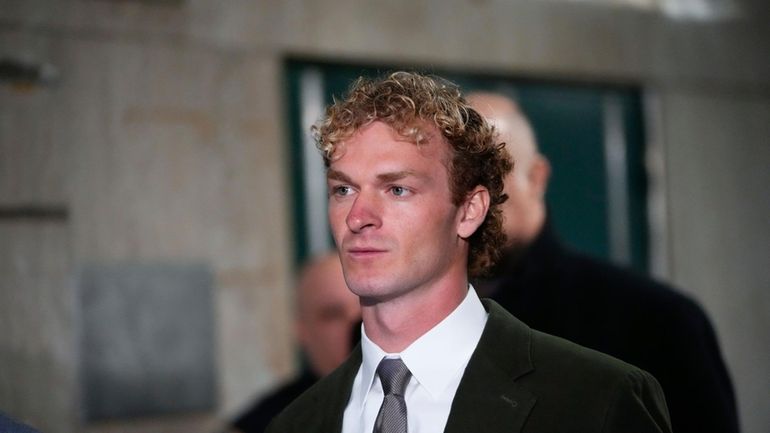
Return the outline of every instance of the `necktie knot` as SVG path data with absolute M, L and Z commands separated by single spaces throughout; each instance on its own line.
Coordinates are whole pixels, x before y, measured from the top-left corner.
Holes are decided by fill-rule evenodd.
M 396 395 L 403 396 L 407 385 L 411 377 L 411 374 L 407 367 L 400 358 L 396 358 L 390 359 L 386 358 L 381 361 L 377 369 L 378 374 L 382 384 L 384 395 Z

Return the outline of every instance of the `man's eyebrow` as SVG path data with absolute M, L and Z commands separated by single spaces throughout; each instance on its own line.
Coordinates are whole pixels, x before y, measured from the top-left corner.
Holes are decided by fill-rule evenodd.
M 394 182 L 405 178 L 411 176 L 416 177 L 420 177 L 418 174 L 410 170 L 405 170 L 396 172 L 388 173 L 384 173 L 377 176 L 378 180 L 384 183 Z
M 388 183 L 397 181 L 409 177 L 424 178 L 425 176 L 411 170 L 402 170 L 400 171 L 384 173 L 377 175 L 377 179 L 382 183 Z M 326 176 L 327 180 L 333 180 L 345 183 L 353 183 L 353 180 L 343 172 L 331 169 L 328 168 Z
M 326 176 L 327 180 L 335 180 L 340 181 L 346 183 L 352 183 L 352 179 L 344 173 L 336 170 L 330 169 L 328 169 L 327 172 Z

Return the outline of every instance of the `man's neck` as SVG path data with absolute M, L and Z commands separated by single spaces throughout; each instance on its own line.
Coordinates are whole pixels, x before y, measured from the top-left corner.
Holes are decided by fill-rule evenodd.
M 523 225 L 514 229 L 507 228 L 508 233 L 506 233 L 507 238 L 506 249 L 519 248 L 530 245 L 536 239 L 543 229 L 546 222 L 546 213 L 545 204 L 540 203 L 529 210 L 529 216 L 518 223 Z
M 439 285 L 428 290 L 416 290 L 398 298 L 370 305 L 362 305 L 362 316 L 367 337 L 387 353 L 397 353 L 403 351 L 416 340 L 434 327 L 455 310 L 465 298 L 468 289 L 467 276 L 464 280 L 451 284 Z

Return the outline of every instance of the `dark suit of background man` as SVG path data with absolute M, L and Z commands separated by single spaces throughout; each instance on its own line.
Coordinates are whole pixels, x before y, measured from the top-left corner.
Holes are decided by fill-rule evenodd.
M 358 80 L 344 100 L 335 102 L 315 129 L 319 147 L 324 153 L 329 193 L 329 217 L 347 285 L 360 299 L 363 322 L 361 343 L 344 364 L 297 399 L 271 423 L 268 432 L 336 433 L 553 432 L 671 432 L 661 387 L 649 373 L 611 357 L 529 328 L 492 301 L 480 300 L 467 278 L 488 269 L 503 242 L 499 206 L 504 201 L 503 178 L 512 166 L 492 127 L 464 101 L 455 85 L 440 79 L 401 71 L 379 80 Z
M 658 379 L 664 391 L 670 412 L 673 431 L 679 433 L 738 432 L 738 425 L 733 389 L 710 322 L 700 307 L 686 296 L 650 279 L 570 251 L 558 242 L 547 222 L 544 197 L 549 176 L 549 163 L 538 151 L 530 124 L 513 101 L 497 94 L 479 93 L 469 95 L 469 100 L 476 109 L 496 126 L 517 167 L 504 181 L 509 199 L 503 206 L 505 230 L 510 244 L 503 259 L 494 271 L 494 278 L 479 285 L 488 287 L 490 296 L 529 326 L 611 355 L 649 371 Z

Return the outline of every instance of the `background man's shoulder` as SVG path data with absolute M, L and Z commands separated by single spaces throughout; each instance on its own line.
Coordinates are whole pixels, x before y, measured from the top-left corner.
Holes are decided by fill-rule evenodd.
M 266 431 L 270 433 L 279 433 L 300 432 L 304 433 L 333 431 L 337 425 L 341 425 L 344 409 L 349 398 L 353 380 L 361 362 L 360 346 L 355 348 L 350 358 L 341 366 L 325 377 L 321 379 L 298 397 L 273 419 Z
M 578 372 L 587 380 L 600 375 L 603 379 L 597 385 L 629 375 L 650 375 L 633 365 L 603 353 L 574 343 L 565 339 L 532 329 L 532 348 L 531 348 L 533 363 L 536 370 L 559 371 L 564 375 L 573 376 L 573 373 Z
M 589 301 L 602 303 L 622 308 L 631 313 L 636 312 L 643 313 L 654 312 L 657 318 L 665 321 L 682 322 L 693 324 L 699 324 L 708 320 L 706 313 L 697 301 L 679 289 L 636 270 L 593 258 L 579 253 L 569 252 L 567 254 L 570 271 L 571 289 L 585 296 Z

